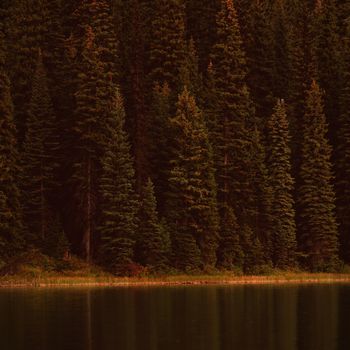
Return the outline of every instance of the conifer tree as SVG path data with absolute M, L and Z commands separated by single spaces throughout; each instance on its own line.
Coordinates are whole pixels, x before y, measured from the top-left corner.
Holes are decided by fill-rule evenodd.
M 148 23 L 150 20 L 147 5 L 143 0 L 130 0 L 126 1 L 113 1 L 113 12 L 117 30 L 117 37 L 120 38 L 120 59 L 122 68 L 120 73 L 121 79 L 121 85 L 125 99 L 126 121 L 126 127 L 129 132 L 135 162 L 136 184 L 138 193 L 142 192 L 145 183 L 150 175 L 150 170 L 149 157 L 151 140 L 150 139 L 148 116 L 148 103 L 146 103 L 146 98 L 149 94 L 146 90 L 146 71 L 147 47 L 149 40 L 150 27 Z
M 288 123 L 285 106 L 283 101 L 278 101 L 273 114 L 267 123 L 268 137 L 268 165 L 273 193 L 271 212 L 273 220 L 273 261 L 275 265 L 280 268 L 285 268 L 294 266 L 295 262 L 296 246 L 296 235 L 295 216 L 294 201 L 292 195 L 294 183 L 291 174 L 291 161 L 290 138 L 289 134 Z
M 220 242 L 218 250 L 218 267 L 230 270 L 234 268 L 243 268 L 244 253 L 240 244 L 239 226 L 237 222 L 237 219 L 232 209 L 228 207 L 224 209 L 224 213 L 222 217 L 221 223 L 221 227 Z
M 114 83 L 118 83 L 118 69 L 120 63 L 118 57 L 118 40 L 116 37 L 115 28 L 113 24 L 112 11 L 109 2 L 105 0 L 82 0 L 78 8 L 73 13 L 73 18 L 77 23 L 75 34 L 83 49 L 84 47 L 86 28 L 89 26 L 94 34 L 96 45 L 96 49 L 98 50 L 100 63 L 105 73 L 109 73 Z
M 43 23 L 41 12 L 42 8 L 40 0 L 23 0 L 21 1 L 15 1 L 12 7 L 9 15 L 8 30 L 8 44 L 9 52 L 8 57 L 9 75 L 11 82 L 11 86 L 14 108 L 14 117 L 19 136 L 19 144 L 23 143 L 26 126 L 30 101 L 32 92 L 31 90 L 32 80 L 36 67 L 38 50 L 41 46 L 42 41 Z
M 14 249 L 20 245 L 21 224 L 20 205 L 19 201 L 20 197 L 17 182 L 19 169 L 18 164 L 18 157 L 16 137 L 16 130 L 13 115 L 13 108 L 10 90 L 10 82 L 5 70 L 5 56 L 3 35 L 0 30 L 0 261 L 4 259 L 5 255 L 12 254 Z
M 165 194 L 168 189 L 168 179 L 170 155 L 169 148 L 169 122 L 171 115 L 171 91 L 166 83 L 161 86 L 157 84 L 153 90 L 153 98 L 151 114 L 152 114 L 152 126 L 149 130 L 152 142 L 150 144 L 150 154 L 149 158 L 151 166 L 151 173 L 153 182 L 156 184 L 155 191 L 156 197 L 158 202 L 158 206 L 160 214 L 163 215 L 165 210 Z
M 335 0 L 324 0 L 320 1 L 316 1 L 313 13 L 313 41 L 312 45 L 314 57 L 313 56 L 318 82 L 321 88 L 326 92 L 325 96 L 324 109 L 327 120 L 329 124 L 329 132 L 331 137 L 332 145 L 336 145 L 336 132 L 339 127 L 337 123 L 339 112 L 339 99 L 338 99 L 340 88 L 339 84 L 340 80 L 340 58 L 339 23 L 337 15 L 337 5 Z
M 288 5 L 286 1 L 276 1 L 273 5 L 271 23 L 273 34 L 273 95 L 279 98 L 289 100 L 291 71 L 291 54 L 292 48 L 291 33 L 292 33 L 289 13 L 288 12 Z
M 199 67 L 201 74 L 205 73 L 209 63 L 209 56 L 212 48 L 215 42 L 216 26 L 215 18 L 220 8 L 220 1 L 204 0 L 186 0 L 186 14 L 187 20 L 186 24 L 188 37 L 194 40 L 196 51 L 198 52 L 199 60 Z
M 338 234 L 337 225 L 335 217 L 335 196 L 332 184 L 333 176 L 330 159 L 332 150 L 327 139 L 327 125 L 325 115 L 323 110 L 322 93 L 317 83 L 313 81 L 306 100 L 306 110 L 302 132 L 302 140 L 300 176 L 301 182 L 297 194 L 297 201 L 299 213 L 299 221 L 298 223 L 300 248 L 306 256 L 306 266 L 314 271 L 330 271 L 337 268 L 338 260 Z
M 50 217 L 51 213 L 50 202 L 52 191 L 56 189 L 55 176 L 55 171 L 57 168 L 57 161 L 56 154 L 58 141 L 55 126 L 55 117 L 49 92 L 46 72 L 43 63 L 40 51 L 32 87 L 32 95 L 25 139 L 23 145 L 22 159 L 23 175 L 23 186 L 22 190 L 23 194 L 24 222 L 28 236 L 28 242 L 36 244 L 41 247 L 50 229 Z
M 265 122 L 271 113 L 273 106 L 273 33 L 270 20 L 271 10 L 271 6 L 268 1 L 252 0 L 245 19 L 246 23 L 243 33 L 244 33 L 245 50 L 247 55 L 248 75 L 247 77 L 248 85 L 251 91 L 252 98 L 255 104 L 257 116 L 260 118 L 259 129 L 262 130 Z
M 244 259 L 243 270 L 245 274 L 250 274 L 259 273 L 261 268 L 264 264 L 264 259 L 263 248 L 260 241 L 258 237 L 255 236 L 251 228 L 247 225 L 243 225 L 241 229 L 241 244 L 243 248 L 244 252 Z
M 266 264 L 270 265 L 272 261 L 273 247 L 272 237 L 274 229 L 273 222 L 272 206 L 273 198 L 273 190 L 269 175 L 269 170 L 266 161 L 266 154 L 265 147 L 261 139 L 261 134 L 256 125 L 252 124 L 248 129 L 250 149 L 249 150 L 249 161 L 247 167 L 249 170 L 248 174 L 249 192 L 247 192 L 246 199 L 246 214 L 247 220 L 255 235 L 259 240 L 263 247 L 264 255 Z
M 199 71 L 199 66 L 198 57 L 195 46 L 194 40 L 192 38 L 187 42 L 186 54 L 184 62 L 180 69 L 180 80 L 183 86 L 186 86 L 190 92 L 200 100 L 202 96 L 202 76 Z
M 123 101 L 119 91 L 117 91 L 112 102 L 111 111 L 106 120 L 106 142 L 103 157 L 101 161 L 102 167 L 101 177 L 99 181 L 99 187 L 102 198 L 101 203 L 101 219 L 99 229 L 101 236 L 100 258 L 105 267 L 114 273 L 119 274 L 124 274 L 128 273 L 128 269 L 134 258 L 134 249 L 136 237 L 137 223 L 138 202 L 134 190 L 134 171 L 130 152 L 130 148 L 124 128 L 125 120 L 125 113 L 123 105 Z
M 170 238 L 165 226 L 161 222 L 158 216 L 156 199 L 154 193 L 154 187 L 152 181 L 149 179 L 144 188 L 142 200 L 141 201 L 139 217 L 139 224 L 136 247 L 136 257 L 140 263 L 148 267 L 153 271 L 163 271 L 167 268 L 170 251 Z
M 100 175 L 101 167 L 100 159 L 104 153 L 106 119 L 110 107 L 112 83 L 105 74 L 104 67 L 99 58 L 98 51 L 96 47 L 95 36 L 92 28 L 87 26 L 86 30 L 84 46 L 80 63 L 78 67 L 76 101 L 76 106 L 72 130 L 74 134 L 74 151 L 72 159 L 72 170 L 71 184 L 74 195 L 74 210 L 80 218 L 79 226 L 75 226 L 75 230 L 81 232 L 81 237 L 80 241 L 82 253 L 87 261 L 91 261 L 93 253 L 93 245 L 96 241 L 96 233 L 98 197 L 98 179 Z
M 161 86 L 167 83 L 169 87 L 174 94 L 180 93 L 181 87 L 181 81 L 179 81 L 180 71 L 185 59 L 186 46 L 185 25 L 185 11 L 184 0 L 156 0 L 154 5 L 155 7 L 154 16 L 151 25 L 151 39 L 149 51 L 149 65 L 148 69 L 149 73 L 149 85 L 151 88 L 157 84 Z
M 343 45 L 344 49 L 342 55 L 342 78 L 341 82 L 342 88 L 340 98 L 340 106 L 339 127 L 337 131 L 337 138 L 338 144 L 335 150 L 335 159 L 337 203 L 337 215 L 340 226 L 339 225 L 341 257 L 348 263 L 350 260 L 350 204 L 350 112 L 349 110 L 350 98 L 350 28 L 349 25 L 343 41 Z
M 211 56 L 212 64 L 212 101 L 214 101 L 213 111 L 209 114 L 215 118 L 214 122 L 209 120 L 208 125 L 213 127 L 210 131 L 213 145 L 218 187 L 218 196 L 220 205 L 224 206 L 225 204 L 232 205 L 239 220 L 244 207 L 241 189 L 246 187 L 246 167 L 247 143 L 245 131 L 245 123 L 252 113 L 251 105 L 248 91 L 245 85 L 246 71 L 246 65 L 236 11 L 231 0 L 221 0 L 221 10 L 217 17 L 217 40 Z
M 211 268 L 215 265 L 218 234 L 218 220 L 216 204 L 216 190 L 211 149 L 209 142 L 208 133 L 206 129 L 203 116 L 196 104 L 194 99 L 185 88 L 184 92 L 179 96 L 176 116 L 170 120 L 172 133 L 174 137 L 174 146 L 170 163 L 168 206 L 168 216 L 172 237 L 173 249 L 175 256 L 175 266 L 185 270 L 198 268 L 201 260 L 205 267 Z

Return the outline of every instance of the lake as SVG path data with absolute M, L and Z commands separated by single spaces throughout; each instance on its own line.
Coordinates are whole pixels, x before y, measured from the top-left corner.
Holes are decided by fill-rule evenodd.
M 321 350 L 350 349 L 350 285 L 335 284 L 329 285 L 210 286 L 183 286 L 175 287 L 60 289 L 0 289 L 0 350 L 79 350 L 136 350 L 171 350 L 175 349 L 186 350 L 251 350 L 292 350 L 296 349 Z

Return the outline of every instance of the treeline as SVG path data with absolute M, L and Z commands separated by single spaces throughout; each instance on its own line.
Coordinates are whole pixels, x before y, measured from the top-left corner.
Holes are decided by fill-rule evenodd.
M 0 2 L 0 266 L 23 251 L 35 248 L 48 255 L 60 259 L 69 252 L 96 263 L 117 274 L 124 275 L 144 266 L 152 272 L 181 271 L 241 270 L 247 273 L 259 273 L 269 268 L 292 269 L 299 266 L 312 271 L 337 271 L 350 260 L 350 4 L 337 0 L 7 0 Z

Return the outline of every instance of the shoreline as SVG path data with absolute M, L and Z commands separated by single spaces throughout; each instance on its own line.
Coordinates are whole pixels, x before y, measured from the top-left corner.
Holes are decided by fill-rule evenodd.
M 245 285 L 280 285 L 303 284 L 350 284 L 350 274 L 331 274 L 289 273 L 289 274 L 258 276 L 236 276 L 218 275 L 188 276 L 184 275 L 174 276 L 152 277 L 133 277 L 127 278 L 103 276 L 94 277 L 88 276 L 46 276 L 30 278 L 26 277 L 14 276 L 0 277 L 0 289 L 21 288 L 55 288 L 90 287 L 100 288 L 105 287 L 158 287 L 220 285 L 224 286 Z

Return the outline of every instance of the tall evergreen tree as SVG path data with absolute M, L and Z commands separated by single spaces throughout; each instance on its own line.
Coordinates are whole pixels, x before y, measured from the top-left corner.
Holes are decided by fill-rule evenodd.
M 185 8 L 183 0 L 155 0 L 154 15 L 151 25 L 151 33 L 149 53 L 149 65 L 148 69 L 149 73 L 149 86 L 153 87 L 157 83 L 162 86 L 166 82 L 175 95 L 181 91 L 180 71 L 185 59 L 186 46 L 185 25 Z
M 107 114 L 110 107 L 109 103 L 111 96 L 111 83 L 104 72 L 104 68 L 99 58 L 98 51 L 96 48 L 95 36 L 91 27 L 86 27 L 85 46 L 82 55 L 81 61 L 79 65 L 76 97 L 76 105 L 73 128 L 74 138 L 72 164 L 72 171 L 71 184 L 74 195 L 74 209 L 80 219 L 78 224 L 74 229 L 81 233 L 74 240 L 75 245 L 81 245 L 82 255 L 90 262 L 93 252 L 93 245 L 96 241 L 96 230 L 98 191 L 98 180 L 101 169 L 100 159 L 103 154 L 105 140 L 104 135 Z
M 16 130 L 13 115 L 13 108 L 10 90 L 10 82 L 5 70 L 5 61 L 4 40 L 2 31 L 0 29 L 0 262 L 9 254 L 13 253 L 14 248 L 20 244 L 19 237 L 21 233 L 21 217 L 20 213 L 19 192 L 17 185 L 17 179 L 19 170 L 18 165 L 18 157 L 16 137 Z
M 55 117 L 49 92 L 46 72 L 43 63 L 40 51 L 32 87 L 32 97 L 30 103 L 30 108 L 25 139 L 23 145 L 22 161 L 23 173 L 24 223 L 28 234 L 28 241 L 41 247 L 50 229 L 50 219 L 51 215 L 50 198 L 55 187 L 55 171 L 57 167 L 56 151 L 58 142 L 55 127 Z
M 163 215 L 165 210 L 165 194 L 168 188 L 168 178 L 170 154 L 169 147 L 169 120 L 171 116 L 171 91 L 166 83 L 161 86 L 157 84 L 153 90 L 153 100 L 151 113 L 152 115 L 152 126 L 149 132 L 152 140 L 150 144 L 150 155 L 149 159 L 151 164 L 151 173 L 153 181 L 156 185 L 155 192 L 158 202 L 158 206 L 160 214 Z
M 8 56 L 9 76 L 10 77 L 14 108 L 14 116 L 19 136 L 20 145 L 24 139 L 24 134 L 28 117 L 29 105 L 32 93 L 31 89 L 33 76 L 36 68 L 38 49 L 41 47 L 44 28 L 42 14 L 42 4 L 40 0 L 24 0 L 22 1 L 15 1 L 10 12 L 8 24 L 8 41 L 9 52 Z
M 75 35 L 81 50 L 84 49 L 86 28 L 90 27 L 95 36 L 96 50 L 98 51 L 100 63 L 103 68 L 105 73 L 109 73 L 114 83 L 118 83 L 118 69 L 120 64 L 118 56 L 118 40 L 116 36 L 115 27 L 113 23 L 112 11 L 109 2 L 105 0 L 82 0 L 77 9 L 73 12 L 72 17 L 76 21 L 75 30 Z
M 348 29 L 343 40 L 343 45 L 344 49 L 342 55 L 342 88 L 340 98 L 340 106 L 339 127 L 337 131 L 337 136 L 338 144 L 335 153 L 336 186 L 337 200 L 337 215 L 340 225 L 339 229 L 341 246 L 341 256 L 348 264 L 350 261 L 350 178 L 350 110 L 349 112 L 350 97 L 350 26 Z
M 195 46 L 199 57 L 199 68 L 201 73 L 205 73 L 209 63 L 209 56 L 212 48 L 215 42 L 216 28 L 216 24 L 215 19 L 217 14 L 220 9 L 220 1 L 204 0 L 186 0 L 186 14 L 187 22 L 186 24 L 188 37 L 194 39 Z
M 70 212 L 78 212 L 81 219 L 77 222 L 66 213 L 66 221 L 73 222 L 70 226 L 72 239 L 76 251 L 82 252 L 87 260 L 91 260 L 98 238 L 96 230 L 99 207 L 98 179 L 101 172 L 101 158 L 104 150 L 105 122 L 110 106 L 112 85 L 117 83 L 119 63 L 118 54 L 118 41 L 116 37 L 111 8 L 109 2 L 105 1 L 84 0 L 73 4 L 66 4 L 68 12 L 72 12 L 67 26 L 72 28 L 66 43 L 70 59 L 72 80 L 67 85 L 69 92 L 73 91 L 76 101 L 71 101 L 74 109 L 74 117 L 71 122 L 67 120 L 67 128 L 72 131 L 64 151 L 74 149 L 73 156 L 68 155 L 69 166 L 62 169 L 66 174 L 69 170 L 72 175 L 69 180 L 74 197 L 68 196 L 69 203 L 73 203 Z
M 217 183 L 218 183 L 218 198 L 221 206 L 228 205 L 232 206 L 239 220 L 244 207 L 242 194 L 241 190 L 246 186 L 246 166 L 247 146 L 245 134 L 245 124 L 252 112 L 249 94 L 245 86 L 246 70 L 246 65 L 236 11 L 231 0 L 222 0 L 221 9 L 217 17 L 217 40 L 211 56 L 212 64 L 212 91 L 213 111 L 209 114 L 216 119 L 207 122 L 211 128 L 210 132 L 213 144 Z
M 221 223 L 221 227 L 220 242 L 218 250 L 218 267 L 230 270 L 234 268 L 243 268 L 244 256 L 243 250 L 240 243 L 239 224 L 238 226 L 237 219 L 232 208 L 226 208 L 222 217 Z
M 316 1 L 313 13 L 313 49 L 314 59 L 317 77 L 321 88 L 325 90 L 325 113 L 329 127 L 330 139 L 332 146 L 336 145 L 336 132 L 339 127 L 337 123 L 339 112 L 339 99 L 338 99 L 340 88 L 339 84 L 340 80 L 340 57 L 339 24 L 337 16 L 337 0 L 323 0 L 321 1 Z
M 241 244 L 243 248 L 244 252 L 244 259 L 243 270 L 245 274 L 252 274 L 259 273 L 261 269 L 264 264 L 264 259 L 263 248 L 259 239 L 256 235 L 255 237 L 253 230 L 247 225 L 243 225 L 241 229 Z
M 154 187 L 150 178 L 144 188 L 140 209 L 139 218 L 139 226 L 137 235 L 136 252 L 136 257 L 140 263 L 149 267 L 152 271 L 159 272 L 164 271 L 169 263 L 170 245 L 170 238 L 166 228 L 160 221 L 158 216 L 156 199 L 154 193 Z
M 102 171 L 99 186 L 102 198 L 101 205 L 101 219 L 99 229 L 101 236 L 100 258 L 105 267 L 114 273 L 119 274 L 124 274 L 128 273 L 129 265 L 133 262 L 134 256 L 134 249 L 136 237 L 137 223 L 138 202 L 134 190 L 134 171 L 130 152 L 130 148 L 124 128 L 125 120 L 125 113 L 122 98 L 118 90 L 112 102 L 111 111 L 106 120 L 106 128 L 107 128 L 105 149 L 103 157 L 101 161 L 102 165 Z
M 291 159 L 290 140 L 286 110 L 283 101 L 278 101 L 273 114 L 267 123 L 268 137 L 268 163 L 269 175 L 273 191 L 273 197 L 271 211 L 273 219 L 273 261 L 275 265 L 280 268 L 285 268 L 295 266 L 296 246 L 296 235 L 295 216 L 294 201 L 292 195 L 293 187 L 294 183 L 291 174 Z
M 306 262 L 308 267 L 314 271 L 327 271 L 336 269 L 338 261 L 338 234 L 337 225 L 335 217 L 335 197 L 334 190 L 332 185 L 333 175 L 330 161 L 332 149 L 327 138 L 327 125 L 325 115 L 323 110 L 322 93 L 317 83 L 313 81 L 307 96 L 306 110 L 302 132 L 303 138 L 301 158 L 300 177 L 301 181 L 297 195 L 297 201 L 299 213 L 299 220 L 298 224 L 300 249 L 306 256 Z
M 248 73 L 247 79 L 249 88 L 251 89 L 252 98 L 255 104 L 257 116 L 261 119 L 259 125 L 260 131 L 264 128 L 266 120 L 271 114 L 274 102 L 273 97 L 273 43 L 273 33 L 271 23 L 271 5 L 269 1 L 252 0 L 245 19 L 246 23 L 243 31 L 244 35 L 245 49 L 247 55 Z
M 291 61 L 292 46 L 292 32 L 290 15 L 288 12 L 288 5 L 286 1 L 278 0 L 273 5 L 271 23 L 273 34 L 273 95 L 276 97 L 285 99 L 289 102 L 290 87 L 291 67 L 292 59 Z
M 148 24 L 150 17 L 144 0 L 137 0 L 119 1 L 113 1 L 114 18 L 117 28 L 118 38 L 120 38 L 121 82 L 122 92 L 125 97 L 126 121 L 126 127 L 130 134 L 133 153 L 135 160 L 136 184 L 138 193 L 141 193 L 144 185 L 150 175 L 149 153 L 151 140 L 150 139 L 148 116 L 148 105 L 145 100 L 148 94 L 146 90 L 146 69 L 147 57 L 146 53 L 148 47 L 150 27 Z
M 209 142 L 208 133 L 205 126 L 203 115 L 198 108 L 193 98 L 186 89 L 179 97 L 176 116 L 170 120 L 172 133 L 175 141 L 170 164 L 168 204 L 168 216 L 172 237 L 173 249 L 175 256 L 175 266 L 185 270 L 198 268 L 201 260 L 204 266 L 209 268 L 214 266 L 216 262 L 216 253 L 218 237 L 218 220 L 216 204 L 216 190 L 211 149 Z

